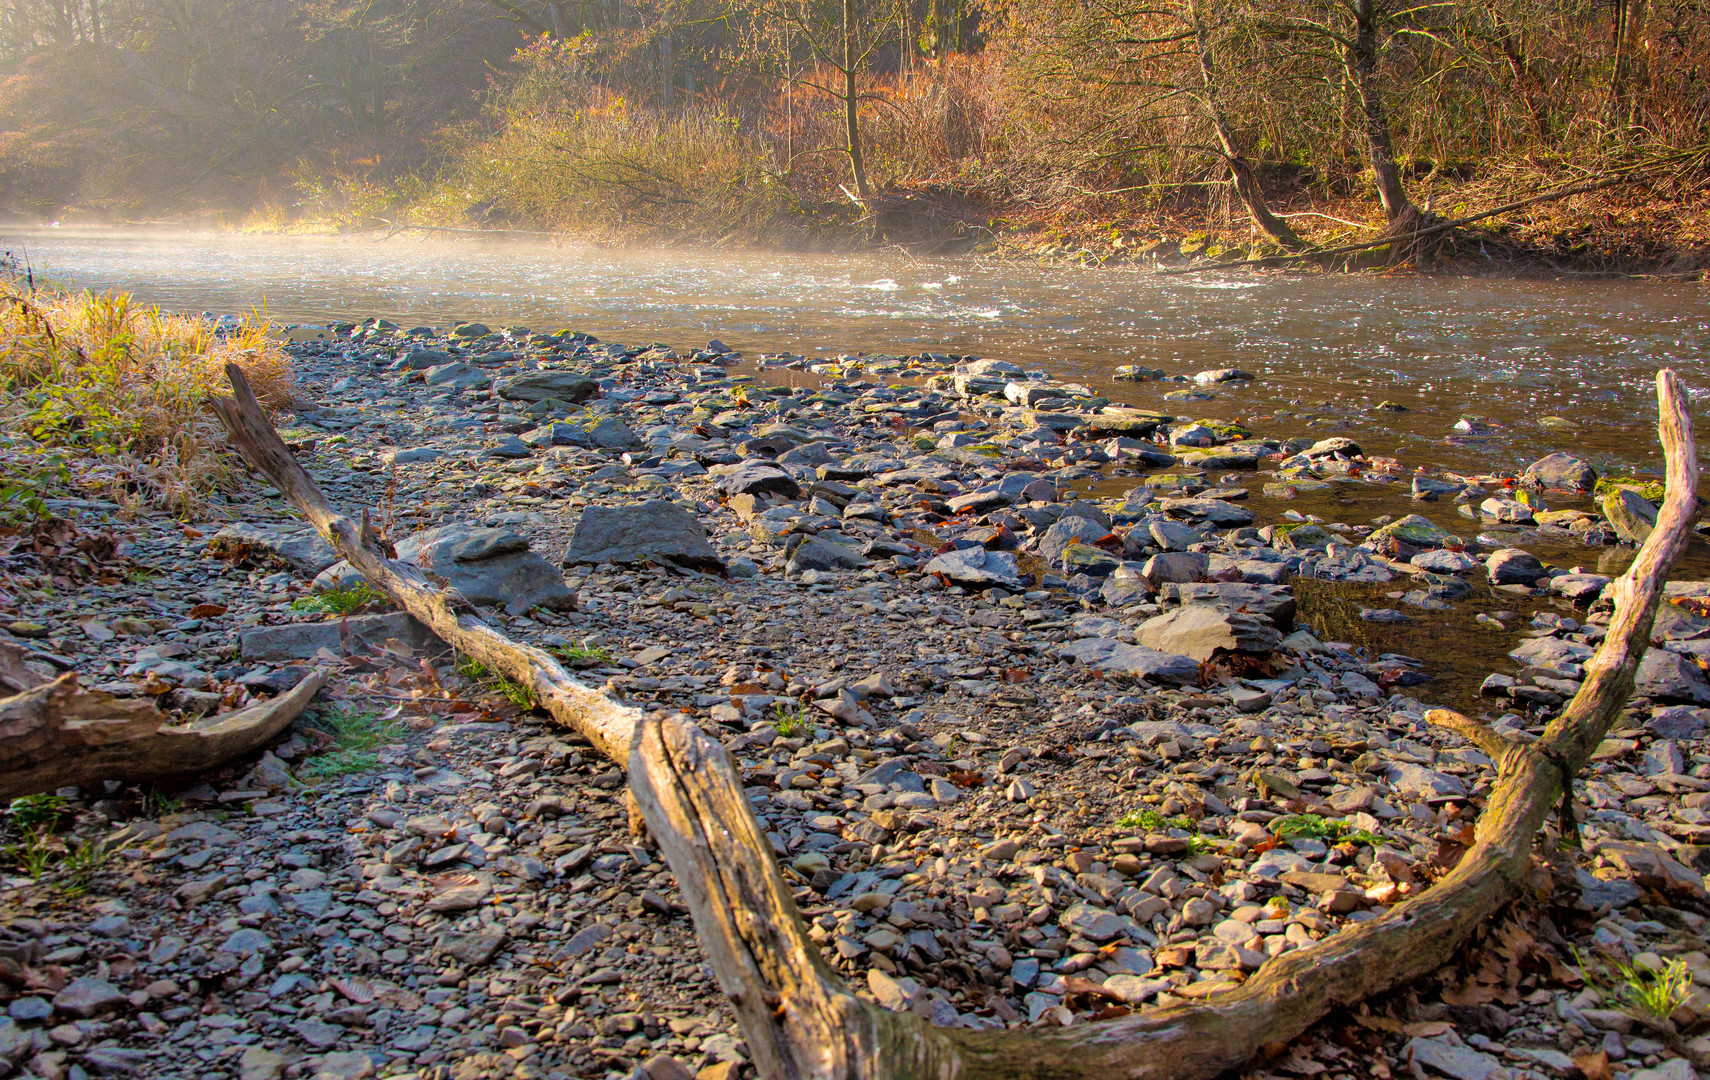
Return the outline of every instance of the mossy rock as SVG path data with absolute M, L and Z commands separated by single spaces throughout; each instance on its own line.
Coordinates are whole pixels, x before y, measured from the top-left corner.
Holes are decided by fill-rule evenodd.
M 1634 477 L 1605 477 L 1597 480 L 1593 489 L 1595 497 L 1601 497 L 1623 489 L 1632 490 L 1645 500 L 1654 504 L 1659 504 L 1664 500 L 1666 493 L 1665 482 L 1653 480 L 1644 480 Z

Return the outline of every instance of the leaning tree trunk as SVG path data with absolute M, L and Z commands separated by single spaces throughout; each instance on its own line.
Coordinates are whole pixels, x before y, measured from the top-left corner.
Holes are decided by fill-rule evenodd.
M 1327 1014 L 1438 968 L 1520 890 L 1541 824 L 1621 713 L 1647 642 L 1668 568 L 1691 533 L 1698 468 L 1684 388 L 1666 369 L 1658 375 L 1661 438 L 1668 460 L 1668 493 L 1654 532 L 1613 589 L 1617 610 L 1580 690 L 1535 744 L 1513 742 L 1459 714 L 1435 711 L 1427 717 L 1475 740 L 1497 763 L 1497 781 L 1476 827 L 1475 843 L 1455 868 L 1422 894 L 1316 945 L 1271 960 L 1238 988 L 1198 1005 L 1182 1004 L 1068 1029 L 991 1032 L 939 1028 L 910 1013 L 891 1013 L 855 996 L 829 968 L 808 936 L 730 758 L 719 743 L 682 718 L 653 716 L 641 723 L 630 758 L 631 787 L 683 892 L 721 986 L 732 1001 L 755 1063 L 765 1080 L 1207 1080 L 1246 1063 L 1267 1043 L 1292 1039 Z
M 601 753 L 619 763 L 625 759 L 640 712 L 576 681 L 548 652 L 512 641 L 477 618 L 471 605 L 457 591 L 430 583 L 419 568 L 387 557 L 365 514 L 360 525 L 331 507 L 306 471 L 285 446 L 256 399 L 242 369 L 231 363 L 225 367 L 234 395 L 209 400 L 235 448 L 289 500 L 363 577 L 451 646 L 528 689 L 553 718 L 577 730 Z
M 1271 211 L 1255 174 L 1228 125 L 1219 94 L 1210 39 L 1196 0 L 1188 0 L 1188 13 L 1195 37 L 1202 91 L 1201 98 L 1231 174 L 1234 187 L 1255 225 L 1288 251 L 1301 251 L 1306 245 L 1289 224 Z
M 1373 0 L 1354 0 L 1355 29 L 1348 64 L 1361 109 L 1363 134 L 1380 201 L 1388 221 L 1394 223 L 1406 215 L 1417 216 L 1418 212 L 1407 195 L 1395 161 L 1392 138 L 1378 77 L 1377 14 Z

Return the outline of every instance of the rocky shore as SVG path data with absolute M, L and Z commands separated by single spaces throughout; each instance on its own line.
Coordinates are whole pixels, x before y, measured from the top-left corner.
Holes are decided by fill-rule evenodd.
M 826 360 L 604 343 L 585 333 L 409 328 L 372 320 L 291 335 L 304 401 L 282 432 L 335 504 L 373 510 L 400 553 L 452 582 L 510 636 L 551 648 L 622 700 L 688 714 L 732 751 L 812 933 L 838 971 L 886 1006 L 969 1027 L 1074 1023 L 1224 991 L 1271 958 L 1374 916 L 1453 866 L 1493 776 L 1492 762 L 1424 719 L 1437 691 L 1422 659 L 1322 639 L 1297 619 L 1296 582 L 1386 586 L 1392 599 L 1358 613 L 1372 627 L 1435 616 L 1474 593 L 1537 610 L 1529 622 L 1496 606 L 1478 613 L 1513 649 L 1479 689 L 1498 731 L 1535 734 L 1573 692 L 1608 618 L 1603 552 L 1644 538 L 1656 508 L 1640 485 L 1607 484 L 1588 509 L 1544 510 L 1562 492 L 1583 503 L 1598 479 L 1591 464 L 1554 454 L 1517 477 L 1428 477 L 1350 440 L 1277 437 L 1133 409 L 999 361 L 941 355 Z M 621 770 L 528 708 L 526 693 L 450 656 L 417 624 L 374 598 L 270 489 L 216 502 L 212 522 L 128 520 L 110 503 L 56 503 L 101 557 L 38 545 L 8 554 L 4 621 L 31 669 L 203 716 L 288 688 L 316 665 L 336 673 L 320 703 L 266 754 L 181 791 L 81 790 L 15 807 L 0 929 L 0 1061 L 20 1075 L 460 1080 L 575 1077 L 730 1080 L 753 1073 L 665 866 L 628 831 Z M 1688 1079 L 1709 1052 L 1710 995 L 1690 986 L 1658 1017 L 1632 1001 L 1652 970 L 1710 978 L 1704 935 L 1710 853 L 1710 581 L 1672 583 L 1628 718 L 1579 783 L 1578 845 L 1551 841 L 1528 902 L 1435 981 L 1330 1022 L 1256 1066 L 1250 1076 Z M 1385 485 L 1422 511 L 1373 523 L 1250 509 L 1347 485 Z M 44 817 L 67 849 L 38 882 L 23 873 L 27 829 Z M 1205 384 L 1248 378 L 1234 369 L 1198 374 Z M 1584 553 L 1555 566 L 1530 549 Z M 780 369 L 815 386 L 773 386 Z

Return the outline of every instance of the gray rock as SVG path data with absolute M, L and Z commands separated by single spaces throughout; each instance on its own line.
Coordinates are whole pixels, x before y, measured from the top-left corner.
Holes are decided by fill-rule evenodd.
M 501 930 L 494 929 L 463 933 L 446 934 L 440 940 L 438 950 L 467 968 L 480 966 L 489 962 L 505 944 L 506 934 Z
M 336 551 L 313 527 L 305 524 L 287 525 L 265 525 L 246 523 L 237 523 L 219 530 L 212 539 L 229 544 L 242 544 L 278 557 L 293 569 L 312 576 L 340 561 Z
M 1464 797 L 1468 794 L 1465 785 L 1459 778 L 1413 762 L 1391 762 L 1380 774 L 1395 789 L 1404 793 L 1421 797 Z
M 800 486 L 794 478 L 780 469 L 768 464 L 746 463 L 729 467 L 715 484 L 717 490 L 726 495 L 748 494 L 753 495 L 778 494 L 791 499 L 800 497 Z
M 1157 546 L 1166 551 L 1180 552 L 1186 550 L 1191 545 L 1204 542 L 1206 538 L 1204 533 L 1183 524 L 1165 519 L 1151 521 L 1146 531 Z
M 1109 941 L 1123 933 L 1127 924 L 1119 915 L 1082 903 L 1077 903 L 1070 906 L 1059 918 L 1059 925 L 1072 934 L 1076 934 L 1098 944 Z
M 1165 513 L 1175 517 L 1182 517 L 1205 522 L 1219 528 L 1232 528 L 1251 524 L 1254 516 L 1250 510 L 1222 499 L 1207 498 L 1162 499 L 1161 506 Z
M 515 460 L 529 457 L 533 451 L 530 445 L 515 435 L 503 434 L 496 438 L 493 446 L 484 452 L 484 457 L 506 460 Z
M 1079 517 L 1064 517 L 1052 525 L 1039 541 L 1038 552 L 1047 562 L 1056 563 L 1062 558 L 1064 550 L 1074 543 L 1090 544 L 1109 535 L 1109 528 L 1094 521 Z
M 572 372 L 559 370 L 542 370 L 524 373 L 497 381 L 495 391 L 499 397 L 509 400 L 534 402 L 553 398 L 572 403 L 581 403 L 596 395 L 599 389 L 598 383 L 592 379 Z
M 1268 653 L 1280 645 L 1283 636 L 1265 619 L 1249 614 L 1223 611 L 1211 606 L 1194 605 L 1179 608 L 1148 620 L 1135 631 L 1136 640 L 1139 644 L 1164 652 L 1182 655 L 1198 661 L 1210 660 L 1218 651 L 1236 651 L 1254 653 Z
M 1710 710 L 1685 706 L 1667 706 L 1654 709 L 1650 718 L 1644 726 L 1661 738 L 1680 741 L 1699 737 L 1710 725 Z
M 1521 482 L 1529 487 L 1579 492 L 1590 491 L 1595 486 L 1597 474 L 1590 464 L 1582 459 L 1558 451 L 1530 464 L 1521 476 Z
M 810 537 L 797 533 L 790 536 L 786 542 L 787 568 L 793 572 L 816 570 L 860 569 L 870 565 L 870 561 L 852 549 L 828 540 Z
M 1594 650 L 1587 645 L 1551 637 L 1541 637 L 1525 640 L 1507 655 L 1522 665 L 1554 668 L 1578 678 L 1583 663 L 1593 655 Z
M 1420 1066 L 1428 1067 L 1457 1080 L 1489 1080 L 1496 1075 L 1506 1077 L 1510 1075 L 1496 1058 L 1467 1047 L 1424 1037 L 1414 1037 L 1402 1049 L 1402 1060 L 1413 1064 L 1416 1068 Z
M 1603 575 L 1591 574 L 1566 574 L 1550 579 L 1549 589 L 1556 594 L 1576 603 L 1588 604 L 1596 600 L 1608 586 L 1612 579 Z
M 398 558 L 446 579 L 448 583 L 473 604 L 503 606 L 517 614 L 537 605 L 552 610 L 574 610 L 577 594 L 566 584 L 561 573 L 541 556 L 528 550 L 528 541 L 512 531 L 453 523 L 427 530 L 397 544 Z
M 1162 652 L 1141 646 L 1130 645 L 1111 638 L 1089 637 L 1070 642 L 1059 649 L 1059 655 L 1107 672 L 1174 685 L 1186 685 L 1198 681 L 1199 663 L 1187 656 Z
M 491 385 L 492 379 L 488 374 L 480 369 L 466 363 L 456 362 L 427 369 L 424 376 L 424 384 L 431 387 L 448 387 L 454 389 L 485 389 Z
M 1141 568 L 1140 575 L 1156 587 L 1168 583 L 1191 583 L 1203 580 L 1209 571 L 1210 558 L 1207 554 L 1199 552 L 1165 552 L 1148 559 Z
M 87 1019 L 107 1010 L 126 1004 L 127 996 L 123 991 L 103 979 L 85 976 L 72 980 L 52 999 L 55 1010 L 76 1018 Z
M 1518 548 L 1502 548 L 1492 553 L 1486 560 L 1486 569 L 1492 584 L 1520 584 L 1533 585 L 1538 579 L 1546 576 L 1547 572 L 1540 560 L 1530 553 Z
M 638 564 L 643 562 L 668 563 L 712 572 L 723 571 L 723 563 L 707 539 L 705 528 L 693 514 L 667 500 L 655 500 L 640 504 L 616 507 L 589 505 L 576 525 L 565 564 L 600 563 Z
M 1292 629 L 1297 606 L 1294 595 L 1286 586 L 1235 582 L 1191 582 L 1164 584 L 1159 592 L 1159 601 L 1165 605 L 1176 604 L 1183 606 L 1206 605 L 1227 612 L 1244 612 L 1261 615 L 1282 630 Z
M 924 567 L 924 573 L 942 575 L 955 584 L 980 588 L 996 585 L 1014 591 L 1020 591 L 1026 587 L 1018 562 L 1012 553 L 986 550 L 982 548 L 954 549 L 934 558 Z
M 1453 574 L 1467 573 L 1479 565 L 1478 560 L 1468 554 L 1444 549 L 1434 549 L 1414 555 L 1409 561 L 1411 565 L 1432 573 Z
M 343 655 L 344 634 L 348 632 L 352 640 L 374 649 L 383 649 L 389 640 L 396 640 L 417 653 L 436 652 L 444 648 L 443 643 L 424 625 L 406 613 L 397 612 L 321 622 L 288 624 L 245 631 L 239 639 L 241 653 L 247 661 L 313 660 L 322 649 L 337 655 Z
M 414 349 L 393 365 L 396 370 L 423 370 L 456 362 L 452 354 L 441 350 L 427 349 Z
M 604 416 L 583 424 L 581 428 L 581 444 L 594 449 L 621 451 L 639 449 L 643 444 L 638 434 L 620 419 L 614 416 Z
M 1645 652 L 1635 675 L 1634 693 L 1661 702 L 1701 705 L 1710 704 L 1710 684 L 1703 670 L 1683 656 L 1665 648 L 1651 647 Z

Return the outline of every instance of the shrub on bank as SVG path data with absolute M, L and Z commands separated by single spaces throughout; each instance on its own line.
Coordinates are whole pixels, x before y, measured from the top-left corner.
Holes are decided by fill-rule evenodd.
M 137 509 L 162 508 L 184 517 L 201 511 L 210 492 L 231 488 L 237 477 L 217 421 L 203 404 L 207 396 L 225 389 L 224 364 L 234 361 L 246 370 L 263 404 L 280 408 L 290 402 L 293 387 L 290 361 L 261 325 L 248 323 L 221 335 L 210 322 L 137 304 L 126 294 L 58 291 L 13 281 L 0 289 L 0 427 L 6 432 L 0 450 L 0 515 L 39 512 L 39 497 L 80 489 Z

